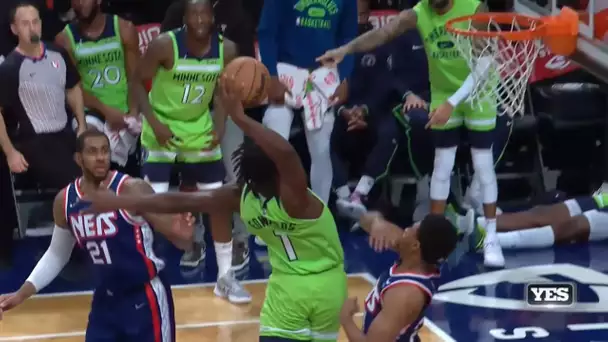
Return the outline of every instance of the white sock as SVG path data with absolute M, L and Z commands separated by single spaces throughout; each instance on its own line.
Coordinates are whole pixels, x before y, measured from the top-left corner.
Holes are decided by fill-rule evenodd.
M 521 230 L 502 233 L 497 234 L 500 245 L 506 249 L 510 249 L 543 248 L 553 246 L 554 242 L 554 234 L 551 226 L 544 226 L 544 227 Z
M 348 185 L 343 185 L 336 189 L 336 195 L 341 199 L 347 199 L 350 197 L 351 193 L 350 189 Z
M 232 265 L 232 249 L 233 244 L 232 241 L 225 243 L 218 242 L 214 242 L 216 257 L 218 268 L 218 278 L 222 276 L 227 273 L 230 269 Z
M 496 234 L 496 218 L 485 218 L 485 226 L 486 234 L 492 234 L 492 235 Z
M 375 182 L 374 178 L 371 177 L 366 175 L 363 175 L 357 185 L 354 191 L 361 195 L 366 196 L 368 195 Z

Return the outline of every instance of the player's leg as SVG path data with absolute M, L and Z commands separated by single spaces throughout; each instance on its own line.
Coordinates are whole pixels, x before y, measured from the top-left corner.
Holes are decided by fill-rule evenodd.
M 496 111 L 485 108 L 480 110 L 471 108 L 466 104 L 463 109 L 466 111 L 465 122 L 471 147 L 471 154 L 474 171 L 478 176 L 482 195 L 482 201 L 485 220 L 485 224 L 486 236 L 484 242 L 484 262 L 486 266 L 493 267 L 504 267 L 505 261 L 501 248 L 496 235 L 496 205 L 498 192 L 496 176 L 494 166 L 494 158 L 492 147 L 494 140 L 494 131 L 496 124 Z
M 312 291 L 310 298 L 314 298 L 312 301 L 315 305 L 310 316 L 312 341 L 326 342 L 331 341 L 337 341 L 340 328 L 340 320 L 339 320 L 341 309 L 348 295 L 347 282 L 347 277 L 342 267 L 325 272 L 316 276 L 309 287 Z
M 454 167 L 456 154 L 461 132 L 458 120 L 461 120 L 454 111 L 453 117 L 453 123 L 448 122 L 445 127 L 435 128 L 432 131 L 435 149 L 435 153 L 430 185 L 431 213 L 442 214 L 445 212 L 446 202 L 450 192 L 450 183 L 452 171 Z
M 354 218 L 358 219 L 366 210 L 363 201 L 368 195 L 375 183 L 387 175 L 391 163 L 397 151 L 400 129 L 395 119 L 392 115 L 385 115 L 375 119 L 370 118 L 370 128 L 374 131 L 370 132 L 373 136 L 374 141 L 372 149 L 367 154 L 364 165 L 362 175 L 353 192 L 348 199 L 344 199 L 338 200 L 337 205 L 347 210 Z
M 601 205 L 604 195 L 590 197 L 585 197 L 568 200 L 559 204 L 530 210 L 527 214 L 520 215 L 522 225 L 511 231 L 497 234 L 502 247 L 511 249 L 522 248 L 541 248 L 551 246 L 555 244 L 576 242 L 605 240 L 608 236 L 608 214 Z M 509 217 L 518 214 L 504 214 L 499 217 L 498 223 L 500 226 L 503 215 L 512 221 Z M 526 218 L 529 224 L 535 225 L 522 226 Z M 513 227 L 515 222 L 509 222 Z
M 312 131 L 305 129 L 307 144 L 311 159 L 310 180 L 312 190 L 326 203 L 329 201 L 332 185 L 333 174 L 330 151 L 330 146 L 331 136 L 335 120 L 335 116 L 333 110 L 326 113 L 323 119 L 323 123 L 322 127 L 316 130 Z
M 294 116 L 293 109 L 284 105 L 269 105 L 264 114 L 262 122 L 265 126 L 280 134 L 283 138 L 288 139 L 290 134 L 292 124 Z
M 260 341 L 312 341 L 310 315 L 312 311 L 310 306 L 311 300 L 311 289 L 305 285 L 310 283 L 302 280 L 304 277 L 291 275 L 277 275 L 273 273 L 269 278 L 265 296 L 260 315 L 260 329 L 259 331 Z M 316 276 L 309 276 L 313 278 Z M 274 338 L 279 340 L 272 340 Z
M 494 130 L 492 149 L 495 167 L 498 162 L 499 162 L 503 155 L 507 146 L 513 127 L 512 123 L 513 119 L 507 115 L 497 117 L 496 122 L 496 126 Z M 469 207 L 474 209 L 478 214 L 483 215 L 483 197 L 479 175 L 478 173 L 474 173 L 470 183 L 466 190 L 464 198 L 463 206 L 468 209 Z M 497 206 L 497 214 L 503 213 Z
M 113 302 L 104 302 L 109 299 L 102 294 L 104 293 L 94 293 L 93 298 L 85 335 L 85 342 L 114 342 L 119 340 L 120 336 L 120 330 L 114 325 L 115 319 L 114 317 L 115 313 Z
M 233 253 L 232 226 L 231 221 L 233 216 L 220 213 L 209 215 L 211 234 L 213 239 L 218 268 L 218 281 L 214 293 L 218 296 L 226 298 L 233 303 L 247 303 L 251 301 L 251 297 L 249 293 L 245 291 L 235 279 L 234 274 L 231 270 Z M 189 156 L 184 154 L 182 169 L 182 178 L 184 182 L 196 183 L 197 189 L 201 191 L 216 189 L 222 186 L 226 175 L 225 169 L 222 160 L 208 161 L 205 157 Z
M 123 328 L 122 339 L 116 340 L 127 342 L 176 342 L 176 329 L 173 298 L 170 285 L 158 276 L 145 285 L 144 289 L 124 297 L 121 301 L 120 311 L 115 314 L 121 318 L 119 324 Z
M 348 182 L 349 178 L 347 161 L 348 163 L 349 150 L 357 147 L 356 142 L 352 134 L 347 133 L 347 122 L 345 118 L 340 115 L 336 117 L 334 128 L 332 132 L 330 145 L 333 173 L 333 186 L 338 199 L 343 199 L 347 200 L 351 194 L 351 191 Z
M 243 131 L 228 117 L 226 124 L 225 133 L 221 143 L 222 155 L 227 177 L 226 182 L 231 183 L 236 181 L 232 159 L 232 154 L 240 145 L 243 141 L 244 137 Z M 250 259 L 249 254 L 248 238 L 249 234 L 247 233 L 246 228 L 238 213 L 234 213 L 232 218 L 233 222 L 233 253 L 232 266 L 234 270 L 241 270 L 248 264 Z

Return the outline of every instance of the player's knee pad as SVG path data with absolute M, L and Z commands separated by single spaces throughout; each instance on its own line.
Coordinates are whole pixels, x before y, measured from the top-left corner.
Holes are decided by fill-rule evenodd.
M 608 239 L 608 212 L 601 210 L 591 210 L 583 213 L 583 215 L 587 218 L 589 225 L 589 241 L 598 241 Z
M 492 151 L 491 149 L 478 149 L 472 148 L 471 151 L 472 159 L 475 172 L 478 176 L 481 187 L 483 203 L 495 203 L 497 199 L 497 182 L 494 167 L 494 161 Z
M 444 148 L 436 148 L 435 152 L 434 169 L 431 177 L 430 194 L 432 200 L 442 200 L 447 199 L 450 189 L 450 179 L 452 170 L 454 166 L 457 147 Z
M 283 138 L 288 139 L 289 137 L 294 114 L 292 109 L 284 105 L 270 105 L 266 110 L 262 121 L 263 125 L 271 129 L 282 136 Z
M 331 137 L 333 130 L 335 118 L 333 113 L 327 113 L 324 118 L 323 126 L 319 129 L 314 131 L 305 131 L 307 143 L 311 159 L 318 157 L 329 158 Z
M 436 148 L 435 150 L 434 169 L 433 167 L 432 179 L 440 181 L 449 181 L 452 171 L 454 166 L 457 148 L 455 145 L 454 147 L 442 148 Z

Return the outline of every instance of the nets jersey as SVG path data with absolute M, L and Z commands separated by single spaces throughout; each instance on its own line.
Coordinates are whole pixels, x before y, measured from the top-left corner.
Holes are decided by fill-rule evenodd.
M 114 291 L 123 291 L 138 287 L 152 280 L 164 267 L 164 262 L 156 256 L 153 249 L 154 235 L 150 225 L 143 218 L 135 216 L 123 210 L 97 214 L 81 213 L 77 204 L 82 195 L 80 186 L 81 177 L 67 187 L 65 193 L 65 213 L 67 222 L 80 248 L 86 251 L 92 263 L 96 289 L 104 289 Z M 112 170 L 109 176 L 108 189 L 118 194 L 128 176 Z
M 399 342 L 421 342 L 418 333 L 424 322 L 424 311 L 431 301 L 432 296 L 435 291 L 435 288 L 432 282 L 432 278 L 437 276 L 434 274 L 426 275 L 411 273 L 399 273 L 395 272 L 396 264 L 379 277 L 374 287 L 368 295 L 365 301 L 364 332 L 367 333 L 372 322 L 382 309 L 383 303 L 383 295 L 388 289 L 405 285 L 417 287 L 427 295 L 427 301 L 425 305 L 414 322 L 408 326 L 403 327 L 396 341 Z

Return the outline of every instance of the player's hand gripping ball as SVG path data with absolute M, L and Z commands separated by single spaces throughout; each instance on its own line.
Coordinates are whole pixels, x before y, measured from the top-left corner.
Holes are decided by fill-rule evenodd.
M 259 106 L 268 98 L 268 90 L 270 82 L 270 76 L 268 70 L 262 63 L 251 57 L 238 57 L 230 62 L 226 67 L 223 73 L 223 77 L 231 80 L 230 87 L 236 87 L 231 91 L 239 91 L 244 108 Z

